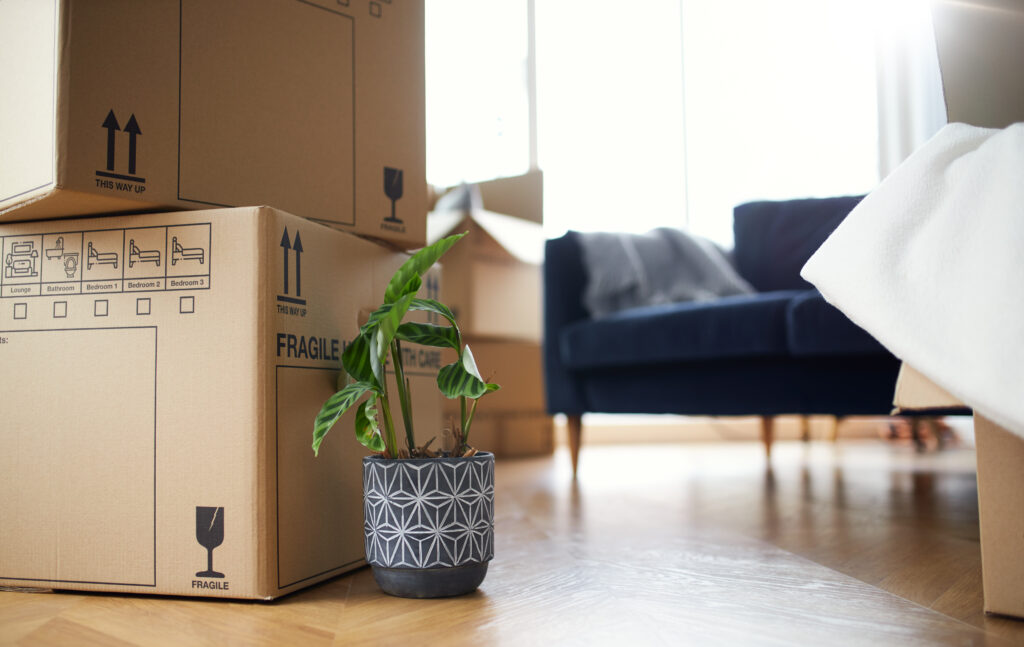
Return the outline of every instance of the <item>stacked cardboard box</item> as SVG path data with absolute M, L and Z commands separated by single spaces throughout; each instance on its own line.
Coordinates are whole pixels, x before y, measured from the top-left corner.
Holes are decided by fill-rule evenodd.
M 386 239 L 407 249 L 422 246 L 425 238 L 424 206 L 426 202 L 422 1 L 391 3 L 325 0 L 245 1 L 167 0 L 94 2 L 10 0 L 0 3 L 0 85 L 3 89 L 0 147 L 7 153 L 0 158 L 0 221 L 32 220 L 94 214 L 266 204 L 358 234 Z
M 361 446 L 354 440 L 351 415 L 341 420 L 315 459 L 310 448 L 313 417 L 336 386 L 340 353 L 357 331 L 361 316 L 378 305 L 388 278 L 407 256 L 392 249 L 425 242 L 423 111 L 423 4 L 304 0 L 212 3 L 189 0 L 87 2 L 12 0 L 0 3 L 0 85 L 0 149 L 18 154 L 0 156 L 0 520 L 0 583 L 17 586 L 270 599 L 362 565 Z M 441 353 L 423 347 L 407 363 L 418 429 L 438 428 L 442 416 L 434 379 Z M 421 296 L 437 297 L 441 271 L 433 270 Z M 312 219 L 265 207 L 175 210 L 271 203 Z M 388 239 L 390 247 L 344 232 Z
M 980 536 L 982 559 L 984 606 L 986 612 L 1024 618 L 1024 599 L 1020 594 L 1020 583 L 1024 575 L 1024 561 L 1020 557 L 1024 548 L 1024 521 L 1019 512 L 1024 502 L 1024 476 L 1019 468 L 1024 462 L 1024 440 L 1018 435 L 975 412 L 974 425 L 977 460 Z M 897 381 L 894 404 L 898 411 L 943 411 L 963 407 L 963 403 L 909 365 L 903 364 Z
M 446 300 L 458 316 L 462 330 L 484 377 L 501 385 L 501 390 L 482 399 L 471 429 L 470 444 L 494 452 L 498 458 L 550 454 L 554 447 L 553 419 L 546 413 L 541 346 L 541 267 L 544 241 L 539 211 L 534 219 L 528 220 L 471 207 L 467 209 L 433 212 L 428 219 L 428 233 L 431 240 L 458 231 L 470 231 L 469 236 L 445 257 L 442 274 Z M 447 422 L 458 421 L 460 414 L 458 401 L 444 400 L 444 411 Z M 531 201 L 520 199 L 523 215 L 534 212 L 527 207 Z M 539 173 L 533 173 L 530 182 L 539 188 Z M 446 363 L 456 360 L 453 352 L 445 355 Z M 518 187 L 523 181 L 515 178 L 511 180 Z

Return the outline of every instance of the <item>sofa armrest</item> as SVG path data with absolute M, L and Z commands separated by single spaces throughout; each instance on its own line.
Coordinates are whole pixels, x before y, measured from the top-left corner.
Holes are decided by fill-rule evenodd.
M 569 324 L 590 317 L 582 302 L 586 281 L 586 276 L 578 232 L 569 232 L 563 237 L 546 241 L 543 273 L 544 303 L 544 346 L 543 350 L 547 406 L 550 413 L 581 414 L 587 409 L 576 377 L 566 369 L 562 360 L 560 344 L 562 330 Z

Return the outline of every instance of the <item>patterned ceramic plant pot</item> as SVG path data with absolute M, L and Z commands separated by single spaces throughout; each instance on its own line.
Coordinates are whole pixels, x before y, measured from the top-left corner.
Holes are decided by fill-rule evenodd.
M 364 530 L 366 558 L 381 589 L 392 595 L 415 598 L 448 597 L 473 592 L 484 579 L 489 562 L 493 556 L 493 531 L 494 455 L 482 452 L 471 457 L 394 460 L 372 456 L 363 459 L 364 510 Z

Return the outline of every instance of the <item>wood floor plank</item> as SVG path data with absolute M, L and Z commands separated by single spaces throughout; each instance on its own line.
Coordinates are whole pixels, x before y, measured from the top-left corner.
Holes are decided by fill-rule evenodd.
M 663 644 L 740 645 L 1011 645 L 1024 643 L 1024 622 L 986 616 L 982 609 L 973 455 L 966 449 L 922 456 L 882 441 L 841 441 L 837 444 L 777 442 L 769 468 L 759 443 L 739 443 L 585 447 L 578 481 L 573 481 L 567 452 L 541 459 L 498 461 L 496 482 L 496 554 L 482 588 L 470 596 L 446 600 L 405 600 L 381 594 L 367 568 L 271 603 L 71 593 L 39 594 L 0 592 L 0 643 L 8 644 L 259 645 L 528 645 Z

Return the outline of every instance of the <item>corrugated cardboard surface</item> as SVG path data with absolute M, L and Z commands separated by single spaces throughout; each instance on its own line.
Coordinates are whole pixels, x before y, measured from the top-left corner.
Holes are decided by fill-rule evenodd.
M 422 0 L 389 3 L 324 0 L 171 0 L 84 2 L 65 0 L 10 0 L 0 3 L 0 87 L 17 101 L 0 101 L 0 143 L 15 155 L 0 156 L 0 221 L 34 220 L 111 212 L 256 204 L 270 204 L 359 234 L 383 238 L 407 248 L 424 245 L 426 195 Z M 63 191 L 74 191 L 75 200 L 56 201 Z
M 502 388 L 498 391 L 487 395 L 480 401 L 479 410 L 483 412 L 520 412 L 525 411 L 540 412 L 545 409 L 544 381 L 541 347 L 539 343 L 526 341 L 482 339 L 466 335 L 464 342 L 470 347 L 482 376 L 488 381 L 500 384 Z M 441 360 L 446 364 L 456 361 L 457 357 L 453 350 L 445 349 Z
M 1024 120 L 1024 78 L 1018 73 L 1020 62 L 1024 57 L 1024 7 L 1015 0 L 937 0 L 930 4 L 949 124 L 957 121 L 987 128 L 1004 128 L 1013 123 Z
M 469 231 L 468 235 L 447 253 L 443 262 L 443 279 L 445 286 L 446 301 L 456 315 L 464 332 L 477 338 L 519 339 L 539 342 L 542 336 L 542 282 L 540 265 L 520 261 L 468 215 L 457 225 L 449 229 L 454 232 Z
M 985 608 L 986 612 L 1024 617 L 1024 555 L 1024 490 L 1024 440 L 981 416 L 975 414 L 975 428 L 978 468 L 979 511 Z
M 1 258 L 13 257 L 0 274 L 0 515 L 0 582 L 25 586 L 251 598 L 273 598 L 363 564 L 361 458 L 367 451 L 354 440 L 351 414 L 340 420 L 315 459 L 310 448 L 312 421 L 325 398 L 335 391 L 339 353 L 358 328 L 359 311 L 376 307 L 391 274 L 406 257 L 372 243 L 268 208 L 235 209 L 0 225 Z M 407 363 L 419 429 L 428 434 L 440 424 L 440 401 L 433 378 L 441 356 L 433 349 L 414 349 L 414 361 Z M 220 532 L 223 541 L 212 550 L 212 566 L 223 578 L 206 576 L 208 552 L 200 542 Z M 433 275 L 428 296 L 435 296 L 439 281 Z
M 483 377 L 501 385 L 501 389 L 481 399 L 471 429 L 470 444 L 479 449 L 494 452 L 497 458 L 550 454 L 554 447 L 553 419 L 545 412 L 541 347 L 539 343 L 513 340 L 492 340 L 466 338 Z M 443 399 L 442 407 L 446 423 L 459 420 L 460 415 L 458 400 Z M 445 350 L 441 360 L 446 364 L 456 361 L 455 351 Z
M 1024 506 L 1024 440 L 975 412 L 974 417 L 984 598 L 986 612 L 1024 617 L 1024 596 L 1020 584 L 1024 579 L 1024 518 L 1021 514 Z M 963 406 L 960 401 L 907 364 L 903 364 L 898 378 L 894 402 L 899 410 L 922 411 Z
M 543 173 L 539 169 L 529 171 L 523 175 L 499 178 L 477 183 L 483 207 L 490 211 L 511 215 L 538 223 L 543 223 Z
M 895 388 L 894 401 L 894 406 L 900 409 L 912 410 L 962 407 L 963 403 L 908 364 L 902 363 Z
M 507 412 L 495 414 L 484 413 L 476 416 L 472 424 L 469 442 L 473 447 L 494 453 L 497 458 L 516 458 L 549 455 L 554 451 L 554 423 L 551 417 L 542 412 L 515 413 Z

